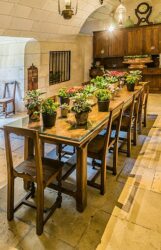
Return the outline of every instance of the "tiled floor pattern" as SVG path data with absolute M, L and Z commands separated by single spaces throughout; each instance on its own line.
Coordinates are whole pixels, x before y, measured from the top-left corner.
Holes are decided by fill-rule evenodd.
M 70 250 L 74 249 L 85 250 L 95 250 L 98 245 L 98 250 L 102 249 L 121 250 L 150 250 L 156 249 L 161 250 L 161 158 L 160 154 L 161 146 L 161 108 L 161 100 L 160 95 L 151 95 L 149 102 L 150 104 L 149 113 L 154 113 L 159 115 L 155 121 L 156 116 L 150 116 L 150 120 L 148 124 L 148 128 L 152 127 L 148 135 L 148 129 L 143 131 L 143 135 L 139 136 L 138 147 L 133 147 L 131 159 L 122 154 L 119 155 L 119 161 L 118 176 L 116 177 L 109 172 L 107 175 L 107 193 L 102 197 L 97 190 L 88 187 L 88 205 L 84 213 L 78 213 L 75 209 L 75 200 L 63 194 L 63 199 L 62 208 L 56 210 L 56 211 L 45 226 L 43 235 L 39 237 L 35 234 L 35 211 L 29 208 L 23 207 L 15 213 L 15 220 L 11 222 L 7 222 L 6 217 L 6 169 L 3 133 L 0 134 L 0 168 L 1 172 L 0 177 L 0 238 L 0 250 L 18 249 L 25 250 L 42 250 L 46 249 L 57 250 Z M 17 164 L 23 158 L 23 140 L 13 137 L 13 149 L 14 159 Z M 23 185 L 18 179 L 15 186 L 16 200 L 23 195 Z M 48 190 L 46 192 L 46 202 L 47 206 L 56 196 L 55 192 Z M 50 152 L 53 148 L 49 145 L 46 152 Z M 110 157 L 107 158 L 111 161 Z

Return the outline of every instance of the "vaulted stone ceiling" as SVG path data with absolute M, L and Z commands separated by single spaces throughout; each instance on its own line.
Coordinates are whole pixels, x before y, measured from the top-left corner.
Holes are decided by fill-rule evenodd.
M 108 1 L 102 6 L 101 6 L 96 10 L 89 16 L 84 24 L 81 29 L 81 32 L 84 33 L 92 34 L 93 31 L 100 30 L 106 30 L 111 21 L 111 12 L 115 10 L 119 3 L 119 0 L 116 1 Z M 152 14 L 150 18 L 150 19 L 153 23 L 155 19 L 161 11 L 161 0 L 123 0 L 123 2 L 125 5 L 127 9 L 127 17 L 130 15 L 135 24 L 137 21 L 137 19 L 135 15 L 135 8 L 142 2 L 146 2 L 150 4 L 153 8 Z
M 99 0 L 78 0 L 78 12 L 76 16 L 73 16 L 71 20 L 64 20 L 63 17 L 58 14 L 58 0 L 0 0 L 0 35 L 9 36 L 14 36 L 33 37 L 39 39 L 49 39 L 57 35 L 74 35 L 78 34 L 82 26 L 86 20 L 94 11 L 100 7 Z M 111 7 L 111 4 L 119 0 L 106 0 L 103 2 Z

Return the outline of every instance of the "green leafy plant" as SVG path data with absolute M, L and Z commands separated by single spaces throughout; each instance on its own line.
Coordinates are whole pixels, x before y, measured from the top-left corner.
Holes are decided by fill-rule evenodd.
M 69 96 L 67 90 L 67 88 L 63 88 L 59 89 L 58 95 L 59 97 L 68 98 Z
M 64 109 L 69 110 L 70 108 L 68 104 L 66 103 L 63 104 L 59 107 L 62 109 Z
M 44 114 L 48 114 L 51 115 L 56 112 L 56 111 L 59 106 L 59 104 L 55 102 L 54 101 L 52 98 L 49 98 L 47 99 L 42 102 L 42 111 L 40 111 Z
M 111 77 L 106 77 L 107 82 L 111 84 L 114 83 L 118 82 L 118 77 L 114 76 L 109 76 Z
M 95 86 L 99 89 L 103 89 L 107 88 L 108 83 L 106 79 L 107 78 L 105 78 L 102 76 L 98 76 L 90 81 L 92 82 L 90 83 L 94 83 Z
M 126 78 L 126 84 L 131 85 L 137 84 L 136 83 L 138 80 L 138 76 L 130 74 L 128 74 Z
M 130 75 L 135 76 L 138 78 L 139 81 L 142 77 L 142 71 L 138 70 L 134 70 L 136 71 L 130 71 Z
M 78 114 L 85 112 L 91 112 L 92 109 L 90 103 L 88 103 L 86 95 L 83 93 L 79 94 L 77 94 L 77 96 L 75 98 L 73 105 L 71 109 L 72 111 Z
M 38 111 L 40 109 L 43 98 L 42 100 L 41 96 L 46 92 L 41 92 L 38 90 L 30 90 L 32 91 L 27 91 L 26 96 L 24 98 L 25 102 L 25 106 L 28 110 L 32 111 L 36 110 L 34 111 Z
M 106 90 L 104 89 L 100 89 L 96 91 L 96 94 L 95 94 L 99 102 L 100 101 L 106 101 L 111 99 L 112 97 L 111 91 L 107 89 Z
M 94 84 L 88 84 L 90 85 L 86 85 L 84 88 L 83 94 L 84 93 L 87 95 L 91 95 L 97 90 L 96 86 L 92 85 Z

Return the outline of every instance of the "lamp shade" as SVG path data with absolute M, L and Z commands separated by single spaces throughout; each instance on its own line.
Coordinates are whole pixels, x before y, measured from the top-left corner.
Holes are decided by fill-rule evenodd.
M 123 25 L 126 19 L 126 15 L 127 11 L 125 5 L 124 7 L 123 3 L 120 3 L 115 12 L 115 18 L 117 19 L 118 23 L 120 26 Z

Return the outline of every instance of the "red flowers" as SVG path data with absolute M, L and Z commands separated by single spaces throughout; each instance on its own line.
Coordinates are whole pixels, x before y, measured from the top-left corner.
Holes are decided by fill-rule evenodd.
M 67 93 L 70 97 L 75 96 L 76 93 L 78 93 L 82 92 L 84 88 L 81 86 L 74 86 L 76 87 L 72 87 L 67 90 Z
M 121 78 L 125 77 L 127 73 L 128 72 L 114 71 L 107 71 L 107 73 L 106 74 L 110 77 L 117 77 L 118 79 Z

